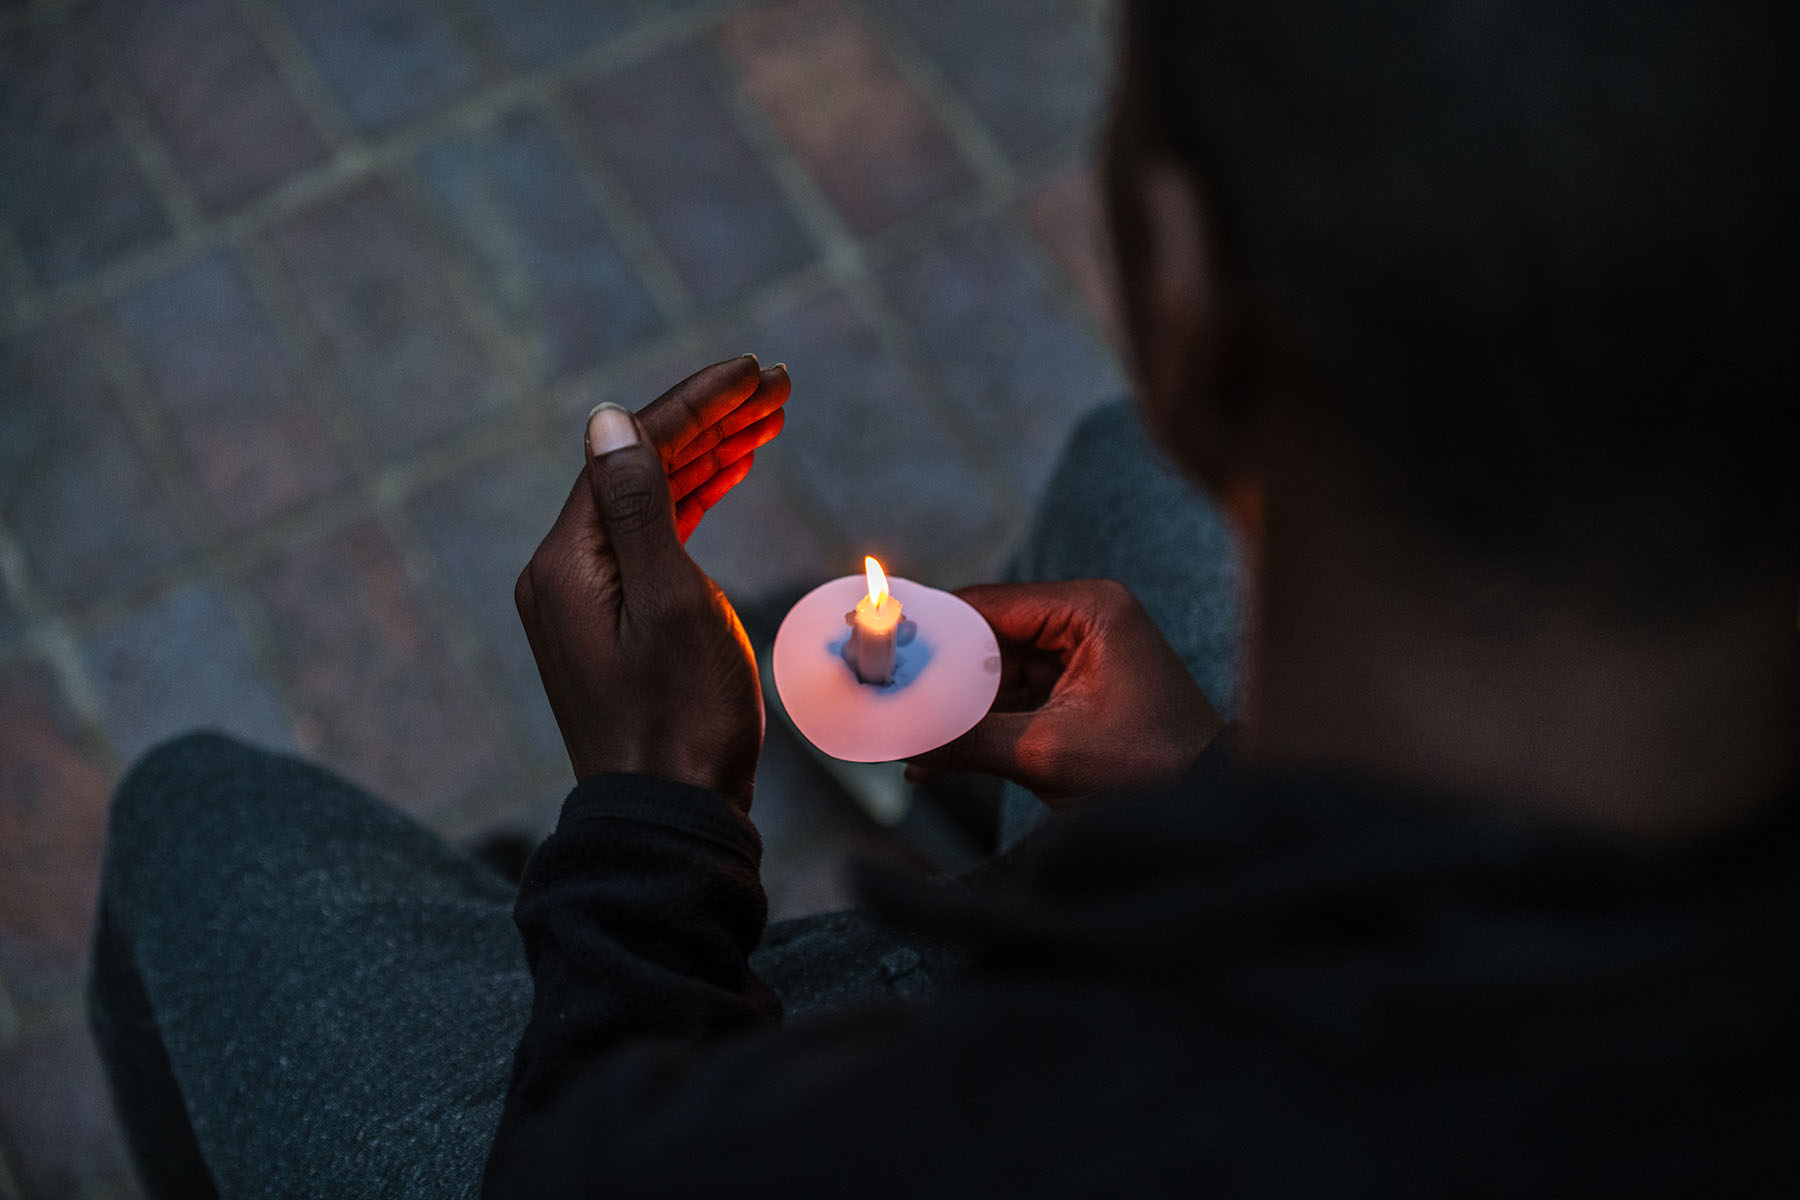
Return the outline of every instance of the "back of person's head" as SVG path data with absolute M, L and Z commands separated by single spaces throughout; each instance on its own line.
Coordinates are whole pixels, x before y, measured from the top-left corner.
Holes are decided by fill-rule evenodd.
M 1232 384 L 1246 404 L 1282 396 L 1342 454 L 1343 470 L 1404 523 L 1462 549 L 1605 594 L 1697 605 L 1708 574 L 1792 566 L 1800 546 L 1800 472 L 1788 430 L 1800 367 L 1800 155 L 1793 145 L 1800 95 L 1800 5 L 1764 0 L 1130 0 L 1131 57 L 1166 147 L 1193 169 L 1203 192 L 1223 290 L 1236 314 Z

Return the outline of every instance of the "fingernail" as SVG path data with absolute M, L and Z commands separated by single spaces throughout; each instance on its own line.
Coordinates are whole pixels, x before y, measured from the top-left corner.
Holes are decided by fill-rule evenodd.
M 619 405 L 608 402 L 594 406 L 588 417 L 586 435 L 589 453 L 596 458 L 639 443 L 639 436 L 636 424 L 629 412 Z
M 753 353 L 747 353 L 740 356 L 741 359 L 747 359 L 755 363 L 757 360 L 757 356 Z

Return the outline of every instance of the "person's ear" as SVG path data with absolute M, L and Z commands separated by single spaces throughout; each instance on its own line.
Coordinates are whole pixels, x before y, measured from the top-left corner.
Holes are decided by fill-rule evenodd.
M 1181 466 L 1215 494 L 1224 494 L 1239 469 L 1245 435 L 1239 390 L 1232 379 L 1236 332 L 1201 183 L 1191 168 L 1167 151 L 1150 150 L 1132 155 L 1126 170 L 1113 178 L 1114 240 L 1143 410 L 1154 436 Z

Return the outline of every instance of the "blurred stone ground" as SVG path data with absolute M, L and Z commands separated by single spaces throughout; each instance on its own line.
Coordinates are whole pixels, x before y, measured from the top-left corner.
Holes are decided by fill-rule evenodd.
M 1090 168 L 1110 52 L 1103 0 L 0 0 L 0 1199 L 135 1196 L 79 1009 L 79 990 L 108 790 L 131 758 L 167 734 L 202 724 L 318 757 L 456 839 L 497 827 L 541 832 L 563 795 L 568 768 L 511 605 L 511 584 L 580 466 L 580 418 L 603 397 L 639 405 L 699 365 L 747 350 L 790 365 L 794 386 L 787 432 L 692 540 L 694 557 L 742 601 L 851 572 L 872 551 L 898 573 L 948 586 L 996 573 L 1072 420 L 1119 388 Z M 779 916 L 840 904 L 836 869 L 848 849 L 885 842 L 792 745 L 772 745 L 758 788 L 772 902 Z

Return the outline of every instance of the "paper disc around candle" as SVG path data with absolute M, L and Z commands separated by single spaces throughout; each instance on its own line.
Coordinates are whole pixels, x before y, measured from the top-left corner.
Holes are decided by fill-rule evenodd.
M 900 578 L 889 578 L 889 589 L 917 629 L 912 641 L 898 650 L 895 685 L 863 685 L 840 653 L 850 631 L 845 617 L 867 593 L 864 576 L 843 576 L 819 586 L 796 603 L 782 622 L 772 650 L 775 688 L 793 723 L 811 743 L 832 757 L 855 762 L 882 762 L 908 758 L 939 747 L 968 731 L 988 712 L 1000 686 L 1000 655 L 992 629 L 980 614 L 954 595 Z

